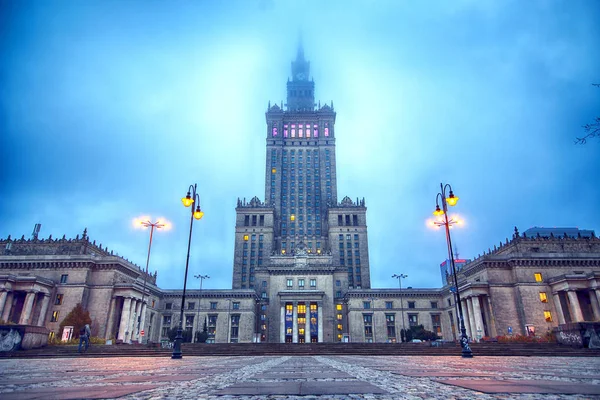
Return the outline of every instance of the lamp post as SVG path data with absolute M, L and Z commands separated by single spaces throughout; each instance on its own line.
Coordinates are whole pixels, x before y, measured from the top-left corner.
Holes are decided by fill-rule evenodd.
M 139 222 L 142 226 L 146 228 L 150 227 L 150 235 L 146 266 L 143 285 L 142 299 L 141 302 L 142 304 L 141 309 L 145 308 L 144 307 L 145 295 L 149 265 L 150 256 L 153 237 L 153 232 L 155 228 L 158 229 L 164 228 L 167 225 L 164 223 L 159 222 L 161 221 L 152 222 L 148 219 L 149 220 L 143 220 Z M 140 315 L 138 315 L 137 333 L 139 338 L 140 330 L 144 330 L 144 326 L 141 326 L 142 313 L 140 310 Z M 143 343 L 143 336 L 141 340 Z
M 461 335 L 460 342 L 462 349 L 462 358 L 472 358 L 473 354 L 468 342 L 468 338 L 466 332 L 458 284 L 457 275 L 452 247 L 450 231 L 451 222 L 448 217 L 448 204 L 451 206 L 455 206 L 459 198 L 455 196 L 450 185 L 441 183 L 441 192 L 436 195 L 436 208 L 433 214 L 436 216 L 444 216 L 444 221 L 438 225 L 445 225 L 445 230 L 452 269 L 454 284 L 456 288 L 456 301 L 458 308 L 460 319 L 460 325 Z M 442 209 L 440 209 L 438 200 L 441 199 Z M 446 189 L 449 189 L 449 195 L 446 197 Z
M 200 323 L 199 319 L 200 311 L 200 306 L 202 293 L 203 279 L 207 279 L 211 278 L 207 275 L 194 275 L 195 279 L 200 279 L 200 288 L 198 305 L 197 316 L 197 327 L 198 325 L 197 331 L 198 332 L 200 328 Z M 196 334 L 197 337 L 197 332 Z
M 187 195 L 181 199 L 184 206 L 189 208 L 191 205 L 190 227 L 188 243 L 186 263 L 183 289 L 179 323 L 173 351 L 171 359 L 182 359 L 181 344 L 183 340 L 182 333 L 182 326 L 184 314 L 184 309 L 186 289 L 190 252 L 193 225 L 194 219 L 199 220 L 203 217 L 204 213 L 201 211 L 199 195 L 197 193 L 197 184 L 192 185 L 188 189 Z M 196 207 L 195 212 L 192 204 L 196 203 Z
M 401 308 L 402 324 L 403 329 L 405 337 L 406 337 L 405 323 L 404 320 L 404 310 L 403 306 L 402 289 L 401 280 L 407 278 L 408 276 L 404 274 L 395 274 L 391 277 L 393 278 L 397 278 L 399 283 L 400 295 Z

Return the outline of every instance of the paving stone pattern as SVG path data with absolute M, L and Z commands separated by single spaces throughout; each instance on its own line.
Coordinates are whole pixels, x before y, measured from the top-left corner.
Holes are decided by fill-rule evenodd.
M 225 357 L 185 357 L 181 360 L 173 360 L 167 357 L 14 359 L 0 360 L 0 400 L 51 399 L 98 399 L 102 398 L 145 399 L 228 399 L 260 400 L 362 399 L 385 400 L 408 399 L 581 399 L 600 398 L 600 358 L 548 357 L 477 357 L 473 358 L 397 356 L 390 357 L 334 356 L 269 356 Z

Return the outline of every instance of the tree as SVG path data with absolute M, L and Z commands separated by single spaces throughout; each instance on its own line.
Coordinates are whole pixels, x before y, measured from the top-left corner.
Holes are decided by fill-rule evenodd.
M 198 343 L 205 343 L 208 338 L 207 326 L 206 319 L 204 322 L 203 329 L 200 333 L 200 331 L 196 332 L 196 334 L 195 341 Z
M 438 338 L 437 334 L 431 331 L 426 330 L 423 325 L 418 325 L 410 328 L 410 330 L 412 338 L 423 340 L 434 340 L 438 339 Z
M 192 336 L 192 334 L 191 329 L 184 329 L 183 331 L 182 329 L 182 334 L 183 342 L 187 342 L 185 343 L 191 342 Z M 170 341 L 174 341 L 177 335 L 178 327 L 174 327 L 168 331 L 168 336 L 170 340 Z
M 67 315 L 60 324 L 60 332 L 61 334 L 65 326 L 74 326 L 74 337 L 79 337 L 79 333 L 82 328 L 87 324 L 91 324 L 92 321 L 88 311 L 84 309 L 80 302 L 67 314 Z
M 584 125 L 583 128 L 586 135 L 580 138 L 576 138 L 575 143 L 578 144 L 585 144 L 588 139 L 596 138 L 600 138 L 600 117 L 596 117 L 594 122 Z M 592 85 L 600 88 L 600 84 L 594 84 Z

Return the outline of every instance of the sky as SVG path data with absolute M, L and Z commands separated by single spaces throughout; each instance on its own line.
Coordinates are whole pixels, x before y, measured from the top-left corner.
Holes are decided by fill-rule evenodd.
M 158 272 L 158 285 L 165 289 L 182 288 L 189 230 L 189 211 L 180 203 L 190 184 L 197 183 L 204 218 L 193 226 L 188 288 L 200 284 L 192 275 L 209 274 L 203 288 L 231 288 L 236 198 L 264 198 L 266 111 L 268 103 L 285 101 L 285 86 L 301 35 L 316 87 L 316 99 L 335 106 L 338 197 L 366 198 L 372 288 L 397 287 L 393 274 L 407 274 L 402 286 L 440 288 L 439 264 L 448 257 L 444 232 L 427 227 L 441 182 L 450 184 L 460 199 L 454 210 L 465 223 L 451 231 L 460 258 L 472 258 L 512 236 L 514 227 L 579 227 L 600 232 L 600 139 L 577 146 L 573 141 L 600 111 L 600 65 L 600 3 L 594 0 L 516 1 L 446 0 L 433 1 L 368 0 L 290 1 L 277 0 L 213 1 L 2 1 L 0 8 L 0 238 L 30 236 L 36 222 L 42 224 L 40 237 L 74 237 L 87 228 L 90 238 L 141 266 L 145 265 L 149 232 L 133 228 L 131 221 L 142 214 L 172 222 L 171 230 L 155 232 L 149 270 Z

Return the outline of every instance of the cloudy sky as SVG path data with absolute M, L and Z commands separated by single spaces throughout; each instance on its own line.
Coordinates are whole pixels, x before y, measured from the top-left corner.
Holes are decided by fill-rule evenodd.
M 449 182 L 460 199 L 456 211 L 466 223 L 452 232 L 460 257 L 471 258 L 511 236 L 515 225 L 522 231 L 532 226 L 573 226 L 600 231 L 600 140 L 577 146 L 572 141 L 582 134 L 581 126 L 600 114 L 600 90 L 591 84 L 600 82 L 600 3 L 594 0 L 518 1 L 445 0 L 435 1 L 324 1 L 242 0 L 238 1 L 3 1 L 0 10 L 0 238 L 30 236 L 34 223 L 42 223 L 41 237 L 74 237 L 87 227 L 90 238 L 144 266 L 149 232 L 132 229 L 130 220 L 139 215 L 168 218 L 174 225 L 172 230 L 155 233 L 150 271 L 158 270 L 158 284 L 164 288 L 182 288 L 190 214 L 179 202 L 190 184 L 197 183 L 205 216 L 194 228 L 189 274 L 210 274 L 206 288 L 231 288 L 236 198 L 264 197 L 265 117 L 267 103 L 285 100 L 285 85 L 301 32 L 316 86 L 316 97 L 323 102 L 333 101 L 337 114 L 338 195 L 367 198 L 372 287 L 396 287 L 391 274 L 407 273 L 406 286 L 440 287 L 439 265 L 446 257 L 445 233 L 427 228 L 440 182 Z

